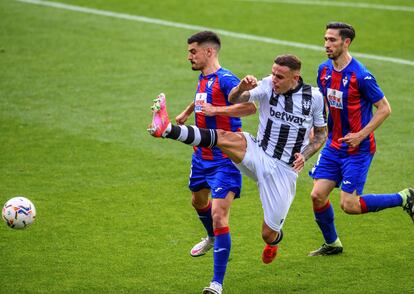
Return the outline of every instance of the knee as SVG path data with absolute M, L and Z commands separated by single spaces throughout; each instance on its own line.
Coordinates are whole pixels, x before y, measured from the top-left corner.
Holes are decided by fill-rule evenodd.
M 200 197 L 196 197 L 193 193 L 192 198 L 192 206 L 196 209 L 201 209 L 206 208 L 209 204 L 209 202 L 208 198 L 206 199 Z
M 216 129 L 217 135 L 220 136 L 225 136 L 225 134 L 229 131 L 227 131 L 220 129 Z
M 350 201 L 345 200 L 343 201 L 341 201 L 340 206 L 341 208 L 344 212 L 349 214 L 350 212 L 350 206 L 351 206 L 349 202 Z
M 217 146 L 220 148 L 231 148 L 237 146 L 243 146 L 243 139 L 245 142 L 245 138 L 243 134 L 239 132 L 235 132 L 220 130 L 222 129 L 218 129 L 216 130 L 217 134 Z
M 341 199 L 340 205 L 342 210 L 346 213 L 349 214 L 354 214 L 359 213 L 359 202 L 357 197 L 348 197 Z
M 222 207 L 217 207 L 219 208 L 214 208 L 212 211 L 213 227 L 215 228 L 219 228 L 228 226 L 228 210 Z
M 327 201 L 327 197 L 320 192 L 316 190 L 312 190 L 311 195 L 311 199 L 314 207 L 321 207 L 325 205 Z
M 217 135 L 217 147 L 226 147 L 228 144 L 229 143 L 227 138 L 227 134 L 228 132 L 221 129 L 216 129 Z

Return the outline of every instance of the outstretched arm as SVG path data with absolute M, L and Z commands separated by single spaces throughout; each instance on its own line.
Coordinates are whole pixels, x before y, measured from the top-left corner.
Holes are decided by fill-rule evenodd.
M 377 110 L 371 120 L 363 129 L 356 133 L 349 133 L 342 138 L 337 139 L 339 142 L 343 142 L 347 144 L 351 147 L 355 147 L 359 145 L 367 136 L 380 126 L 383 121 L 390 115 L 391 109 L 390 105 L 385 96 L 373 105 L 377 108 Z
M 316 125 L 313 129 L 313 136 L 310 143 L 305 148 L 302 153 L 294 153 L 295 159 L 293 163 L 293 167 L 296 172 L 300 172 L 303 168 L 306 160 L 307 160 L 317 152 L 322 146 L 325 142 L 327 137 L 327 128 L 325 127 L 316 127 Z
M 245 102 L 247 103 L 243 103 L 227 106 L 214 106 L 208 103 L 203 104 L 202 108 L 202 112 L 207 116 L 214 116 L 218 115 L 234 117 L 241 117 L 250 115 L 256 113 L 257 107 L 256 109 L 256 105 L 252 102 Z
M 234 87 L 229 94 L 229 101 L 234 104 L 241 103 L 249 101 L 250 95 L 249 90 L 253 89 L 253 88 L 257 87 L 257 80 L 254 76 L 250 75 L 245 76 L 240 82 L 238 86 Z

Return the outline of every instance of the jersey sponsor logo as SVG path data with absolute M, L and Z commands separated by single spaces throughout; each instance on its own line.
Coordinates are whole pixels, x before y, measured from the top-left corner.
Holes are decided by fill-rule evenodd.
M 327 90 L 327 99 L 329 103 L 330 107 L 341 109 L 343 109 L 343 92 L 341 91 L 329 88 Z
M 273 117 L 289 122 L 297 124 L 302 127 L 304 120 L 305 122 L 305 118 L 302 118 L 286 112 L 280 112 L 278 111 L 273 109 L 273 107 L 270 107 L 270 116 Z
M 207 93 L 197 93 L 195 97 L 195 103 L 194 112 L 199 113 L 197 112 L 201 112 L 202 105 L 207 102 Z

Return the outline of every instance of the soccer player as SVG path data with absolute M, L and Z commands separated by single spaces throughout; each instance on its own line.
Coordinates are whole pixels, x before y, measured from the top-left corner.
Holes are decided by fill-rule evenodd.
M 386 208 L 401 206 L 410 216 L 414 220 L 413 204 L 414 200 L 414 190 L 410 188 L 397 193 L 387 194 L 362 194 L 368 172 L 376 147 L 373 131 L 388 117 L 391 112 L 390 106 L 374 77 L 360 62 L 350 55 L 349 47 L 355 36 L 355 29 L 350 25 L 338 22 L 327 23 L 325 35 L 325 47 L 328 60 L 319 66 L 317 82 L 329 108 L 328 125 L 328 138 L 326 144 L 310 174 L 314 181 L 314 185 L 311 194 L 315 219 L 323 235 L 325 242 L 320 248 L 309 253 L 310 256 L 330 255 L 342 253 L 343 247 L 337 234 L 334 222 L 334 211 L 329 199 L 329 195 L 335 187 L 341 187 L 340 199 L 341 207 L 347 214 L 360 214 L 379 211 Z M 372 112 L 373 104 L 377 109 L 374 116 Z
M 194 257 L 202 256 L 214 246 L 213 258 L 214 262 L 214 273 L 213 280 L 219 284 L 223 283 L 231 247 L 231 239 L 229 227 L 229 219 L 230 207 L 234 199 L 240 197 L 241 181 L 241 174 L 228 157 L 219 148 L 211 146 L 194 147 L 189 183 L 189 187 L 192 193 L 192 204 L 207 232 L 207 237 L 193 247 L 189 254 Z M 238 86 L 239 80 L 234 74 L 220 66 L 218 56 L 221 44 L 220 38 L 212 31 L 202 31 L 188 38 L 188 59 L 191 63 L 193 71 L 201 71 L 194 100 L 186 108 L 183 112 L 176 117 L 176 122 L 180 125 L 185 123 L 190 115 L 194 112 L 196 126 L 202 128 L 221 129 L 231 132 L 241 131 L 241 121 L 239 117 L 256 113 L 256 107 L 254 103 L 245 103 L 233 105 L 228 101 L 228 95 L 233 87 Z M 195 137 L 191 129 L 185 135 L 190 140 Z M 155 134 L 160 135 L 159 130 L 155 130 Z M 208 200 L 211 193 L 212 201 Z
M 278 244 L 283 238 L 282 227 L 295 194 L 298 173 L 303 169 L 305 161 L 313 155 L 324 144 L 326 137 L 326 124 L 323 112 L 323 98 L 318 89 L 304 83 L 300 77 L 301 61 L 294 55 L 281 55 L 276 58 L 272 68 L 272 75 L 258 83 L 254 76 L 248 75 L 230 92 L 229 98 L 232 103 L 259 102 L 259 121 L 258 134 L 256 138 L 247 133 L 203 128 L 196 126 L 174 125 L 169 122 L 164 96 L 159 97 L 155 104 L 155 109 L 150 132 L 153 136 L 177 140 L 193 146 L 204 147 L 217 147 L 232 160 L 243 173 L 257 182 L 264 213 L 264 219 L 262 227 L 262 237 L 266 244 L 262 256 L 262 261 L 267 264 L 273 261 L 276 256 Z M 205 288 L 203 293 L 209 293 L 218 294 L 222 293 L 222 284 L 213 278 L 210 286 Z M 224 250 L 221 244 L 215 244 L 215 253 Z M 309 142 L 308 137 L 313 126 L 314 130 L 313 142 Z

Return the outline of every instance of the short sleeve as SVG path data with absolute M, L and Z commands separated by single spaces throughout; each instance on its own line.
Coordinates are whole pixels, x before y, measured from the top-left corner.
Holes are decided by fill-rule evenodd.
M 369 101 L 374 104 L 380 100 L 384 97 L 384 94 L 378 85 L 374 76 L 368 71 L 366 71 L 360 79 L 359 84 L 361 93 L 363 98 L 368 100 Z
M 272 90 L 271 81 L 271 77 L 267 77 L 262 80 L 258 82 L 258 86 L 255 88 L 249 91 L 250 93 L 250 97 L 249 101 L 252 102 L 256 101 L 260 102 L 260 101 L 265 99 L 269 99 Z
M 320 77 L 321 77 L 321 70 L 322 72 L 321 65 L 318 70 L 317 75 L 316 81 L 320 92 L 322 93 L 323 92 L 323 88 Z
M 326 113 L 324 109 L 324 102 L 323 97 L 318 88 L 312 88 L 313 108 L 313 121 L 314 126 L 318 127 L 322 127 L 326 126 Z
M 225 95 L 227 98 L 232 89 L 238 85 L 240 81 L 238 77 L 231 73 L 227 73 L 222 76 L 222 77 L 220 86 L 222 91 Z

